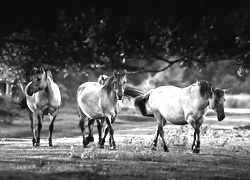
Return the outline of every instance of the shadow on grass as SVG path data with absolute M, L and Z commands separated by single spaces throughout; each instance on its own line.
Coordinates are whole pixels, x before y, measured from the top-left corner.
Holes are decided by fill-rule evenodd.
M 64 180 L 72 179 L 77 180 L 94 179 L 98 180 L 109 178 L 105 175 L 101 175 L 87 171 L 77 172 L 66 172 L 52 173 L 46 174 L 28 173 L 20 171 L 19 172 L 7 171 L 1 171 L 0 174 L 1 179 L 4 180 L 16 179 L 21 180 L 35 180 L 33 179 L 40 180 Z

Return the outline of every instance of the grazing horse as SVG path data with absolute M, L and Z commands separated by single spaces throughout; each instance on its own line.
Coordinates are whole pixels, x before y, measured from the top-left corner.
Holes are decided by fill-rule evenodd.
M 200 127 L 203 122 L 209 105 L 217 114 L 218 121 L 222 121 L 225 117 L 224 108 L 224 97 L 225 91 L 215 87 L 212 83 L 205 81 L 198 81 L 192 85 L 184 88 L 180 88 L 173 86 L 162 86 L 155 89 L 150 90 L 142 96 L 136 98 L 135 102 L 135 106 L 139 108 L 140 112 L 145 116 L 153 116 L 147 113 L 146 104 L 147 102 L 153 113 L 153 115 L 157 121 L 157 127 L 155 135 L 153 142 L 153 149 L 157 148 L 156 147 L 159 134 L 162 138 L 164 151 L 168 152 L 169 151 L 164 139 L 164 132 L 163 127 L 167 121 L 175 125 L 181 125 L 190 124 L 194 129 L 194 138 L 192 146 L 193 153 L 200 153 Z
M 114 132 L 112 125 L 112 122 L 114 122 L 118 112 L 117 109 L 118 100 L 122 100 L 124 95 L 134 97 L 141 95 L 140 91 L 134 88 L 127 88 L 127 82 L 126 73 L 119 73 L 114 71 L 112 76 L 107 79 L 107 82 L 102 85 L 97 82 L 86 82 L 81 85 L 80 86 L 77 91 L 77 96 L 78 108 L 80 119 L 80 123 L 79 123 L 83 137 L 83 146 L 86 147 L 93 137 L 92 133 L 93 123 L 95 119 L 102 121 L 97 125 L 100 138 L 102 134 L 102 125 L 105 120 L 108 127 L 105 130 L 104 134 L 101 139 L 99 139 L 100 148 L 104 148 L 105 139 L 108 132 L 110 133 L 110 149 L 116 149 L 115 141 L 113 136 Z M 86 140 L 85 135 L 85 121 L 89 120 L 89 125 L 90 131 L 89 136 Z
M 59 88 L 57 84 L 53 80 L 51 71 L 40 68 L 41 69 L 36 69 L 31 77 L 31 82 L 29 82 L 25 88 L 25 97 L 22 102 L 24 107 L 28 108 L 29 117 L 31 121 L 31 128 L 33 135 L 33 146 L 40 146 L 40 134 L 42 127 L 42 121 L 45 115 L 49 115 L 50 119 L 49 130 L 49 146 L 52 146 L 52 134 L 54 127 L 54 122 L 56 118 L 58 113 L 61 100 L 61 96 Z M 36 134 L 36 129 L 37 131 L 37 137 Z M 26 106 L 24 105 L 26 102 Z

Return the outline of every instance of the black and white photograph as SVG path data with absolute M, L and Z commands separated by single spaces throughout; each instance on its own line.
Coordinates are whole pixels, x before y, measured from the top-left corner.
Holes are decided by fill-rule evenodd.
M 184 180 L 231 179 L 246 180 L 250 178 L 250 1 L 244 0 L 233 1 L 194 0 L 91 0 L 32 1 L 1 0 L 0 5 L 0 179 L 5 180 L 115 180 Z

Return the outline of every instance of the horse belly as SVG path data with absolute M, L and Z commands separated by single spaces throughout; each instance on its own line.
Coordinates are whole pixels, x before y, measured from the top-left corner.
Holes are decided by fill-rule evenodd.
M 99 104 L 99 100 L 98 96 L 93 96 L 92 93 L 85 93 L 87 94 L 83 94 L 78 97 L 78 104 L 80 108 L 85 115 L 90 118 L 99 118 L 103 116 L 102 109 L 101 109 Z
M 161 115 L 164 119 L 172 124 L 179 125 L 183 125 L 188 123 L 185 121 L 185 117 L 181 99 L 180 100 L 181 93 L 180 89 L 178 89 L 174 87 L 164 87 L 164 90 L 163 88 L 158 90 L 159 91 L 152 92 L 149 99 L 149 105 L 151 108 L 153 112 L 160 112 Z

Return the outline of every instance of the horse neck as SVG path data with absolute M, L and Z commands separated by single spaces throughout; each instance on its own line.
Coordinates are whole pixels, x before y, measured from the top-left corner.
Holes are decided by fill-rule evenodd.
M 188 88 L 189 90 L 187 91 L 191 100 L 199 107 L 197 108 L 201 110 L 206 108 L 209 104 L 209 96 L 206 95 L 206 92 L 205 94 L 201 94 L 200 91 L 200 87 L 195 85 L 193 85 Z
M 113 81 L 114 77 L 112 77 L 114 76 L 110 77 L 104 86 L 103 85 L 102 91 L 106 96 L 108 101 L 112 101 L 112 103 L 116 104 L 118 101 L 115 91 L 113 84 Z
M 52 79 L 48 76 L 47 77 L 46 82 L 46 86 L 44 90 L 45 90 L 45 91 L 48 95 L 49 96 L 54 93 L 54 91 L 52 87 L 53 82 L 54 83 Z

